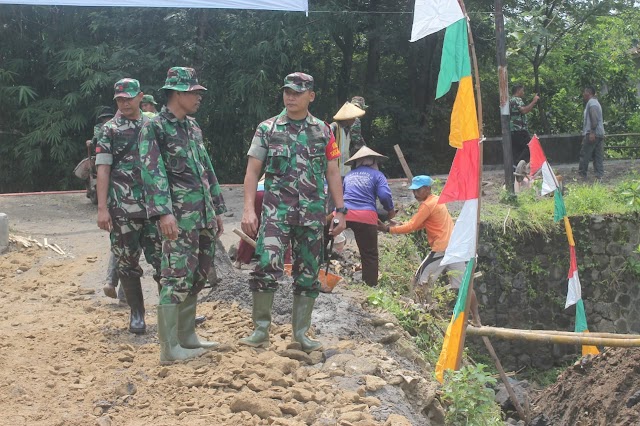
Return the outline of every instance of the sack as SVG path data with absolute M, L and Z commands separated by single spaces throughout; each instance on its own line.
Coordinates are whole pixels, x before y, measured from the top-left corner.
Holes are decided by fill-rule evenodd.
M 85 180 L 89 178 L 91 169 L 91 160 L 88 158 L 84 158 L 83 160 L 78 163 L 73 172 L 75 176 L 83 180 Z

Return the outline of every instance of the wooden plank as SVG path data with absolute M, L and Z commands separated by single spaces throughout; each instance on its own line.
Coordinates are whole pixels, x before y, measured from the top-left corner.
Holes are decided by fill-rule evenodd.
M 408 181 L 410 184 L 413 178 L 413 175 L 409 167 L 399 146 L 400 145 L 394 145 L 394 149 L 398 157 L 406 177 Z

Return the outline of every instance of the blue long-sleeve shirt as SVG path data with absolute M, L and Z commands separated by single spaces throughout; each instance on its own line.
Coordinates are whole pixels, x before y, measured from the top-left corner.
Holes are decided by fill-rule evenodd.
M 343 183 L 344 201 L 346 207 L 350 210 L 364 210 L 377 211 L 376 197 L 377 197 L 386 211 L 391 211 L 394 207 L 391 191 L 387 181 L 382 172 L 367 166 L 362 166 L 353 169 L 345 175 Z

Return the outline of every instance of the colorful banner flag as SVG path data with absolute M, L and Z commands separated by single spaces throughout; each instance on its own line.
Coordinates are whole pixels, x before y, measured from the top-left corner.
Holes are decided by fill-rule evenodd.
M 479 195 L 479 152 L 480 146 L 478 140 L 464 142 L 463 149 L 457 149 L 447 180 L 439 198 L 439 203 L 446 203 L 454 201 L 464 201 L 472 199 L 477 199 Z
M 530 151 L 530 172 L 532 176 L 540 170 L 542 175 L 543 181 L 541 191 L 541 195 L 546 195 L 558 189 L 559 187 L 558 181 L 554 173 L 549 164 L 540 144 L 538 137 L 535 135 L 528 144 Z
M 414 42 L 443 29 L 464 17 L 460 6 L 457 0 L 416 0 L 415 3 L 412 29 L 410 42 Z
M 435 372 L 437 380 L 442 384 L 445 370 L 454 370 L 458 369 L 459 354 L 462 352 L 464 344 L 464 327 L 466 327 L 466 303 L 470 280 L 474 266 L 475 258 L 472 258 L 467 264 L 459 291 L 451 320 L 444 337 L 441 353 L 437 362 Z
M 560 191 L 558 181 L 549 164 L 537 137 L 535 134 L 528 145 L 530 149 L 530 168 L 532 176 L 540 170 L 542 175 L 543 182 L 540 194 L 545 195 L 552 192 L 554 193 L 554 221 L 558 221 L 563 220 L 568 241 L 570 253 L 570 266 L 568 276 L 568 281 L 567 296 L 565 305 L 565 309 L 576 304 L 575 332 L 588 332 L 588 330 L 584 305 L 581 295 L 581 285 L 578 272 L 574 238 L 563 197 Z M 594 346 L 583 345 L 582 350 L 583 356 L 589 354 L 599 354 L 599 350 Z
M 451 116 L 449 143 L 456 148 L 462 148 L 464 142 L 479 139 L 479 133 L 476 109 L 476 104 L 474 95 L 468 44 L 467 20 L 463 18 L 447 27 L 444 38 L 441 64 L 436 92 L 436 99 L 445 95 L 450 89 L 452 82 L 459 82 L 458 89 Z

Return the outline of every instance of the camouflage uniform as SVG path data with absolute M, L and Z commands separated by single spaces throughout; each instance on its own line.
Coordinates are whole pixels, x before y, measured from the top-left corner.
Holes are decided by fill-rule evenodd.
M 513 166 L 517 165 L 520 160 L 524 160 L 525 162 L 529 162 L 530 156 L 528 145 L 527 145 L 531 138 L 528 130 L 526 114 L 521 112 L 520 108 L 525 106 L 524 100 L 517 96 L 513 96 L 510 100 L 510 127 L 512 143 Z
M 332 143 L 332 158 L 340 155 L 328 125 L 309 114 L 305 120 L 293 121 L 284 112 L 263 122 L 257 128 L 248 155 L 265 163 L 265 191 L 263 203 L 262 222 L 259 230 L 256 252 L 260 254 L 259 262 L 250 280 L 251 291 L 275 291 L 278 285 L 277 280 L 282 276 L 284 251 L 291 242 L 293 253 L 294 294 L 304 294 L 309 297 L 317 297 L 320 287 L 318 280 L 319 264 L 322 254 L 322 231 L 325 218 L 325 203 L 324 180 L 327 164 L 327 146 Z
M 143 271 L 139 264 L 140 255 L 143 251 L 147 262 L 154 267 L 154 279 L 158 282 L 160 274 L 160 236 L 157 227 L 149 221 L 143 203 L 143 188 L 138 153 L 137 140 L 142 126 L 148 119 L 141 115 L 138 120 L 129 120 L 118 111 L 115 116 L 103 126 L 96 148 L 96 164 L 112 165 L 108 195 L 108 205 L 113 227 L 110 236 L 112 253 L 116 256 L 118 276 L 133 278 L 143 276 Z M 132 139 L 134 142 L 118 163 L 113 165 L 114 154 L 119 155 Z
M 196 294 L 204 287 L 215 253 L 215 237 L 217 230 L 216 216 L 226 211 L 220 187 L 208 154 L 203 143 L 202 131 L 194 118 L 188 117 L 180 121 L 165 105 L 158 115 L 145 124 L 140 135 L 140 155 L 143 163 L 142 172 L 145 190 L 145 202 L 149 219 L 173 213 L 177 221 L 179 231 L 177 240 L 162 239 L 162 250 L 161 291 L 159 304 L 180 304 L 187 296 Z M 196 89 L 197 81 L 194 73 L 189 88 L 195 90 L 206 90 L 201 86 Z M 171 76 L 166 81 L 170 83 Z
M 144 95 L 141 101 L 141 105 L 143 103 L 149 103 L 154 105 L 154 107 L 158 105 L 153 96 L 151 95 Z M 144 115 L 149 118 L 153 118 L 159 114 L 156 112 L 152 112 L 144 111 L 143 114 Z
M 354 122 L 351 126 L 351 142 L 349 152 L 350 156 L 352 156 L 361 148 L 367 145 L 362 135 L 362 126 L 360 118 L 356 118 Z M 364 110 L 368 107 L 365 103 L 364 97 L 359 96 L 354 96 L 351 100 L 351 102 L 360 108 Z

